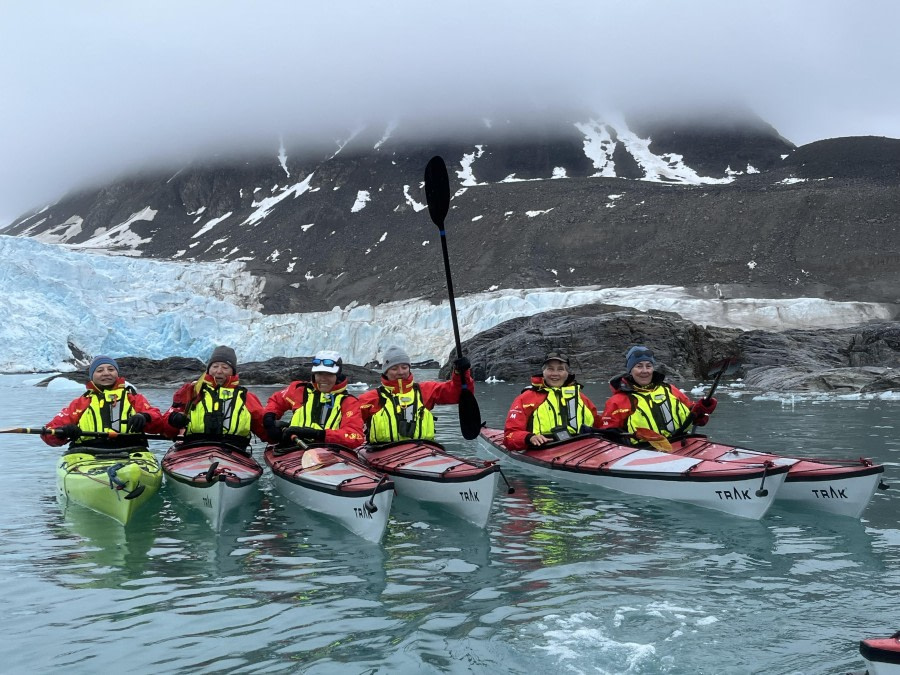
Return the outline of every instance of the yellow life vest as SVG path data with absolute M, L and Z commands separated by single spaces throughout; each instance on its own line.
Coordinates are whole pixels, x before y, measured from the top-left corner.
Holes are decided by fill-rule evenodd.
M 131 387 L 119 387 L 121 388 L 102 390 L 93 388 L 84 394 L 89 400 L 89 404 L 80 417 L 78 423 L 80 430 L 88 432 L 108 432 L 127 433 L 127 422 L 132 413 L 133 408 L 127 394 L 135 392 Z M 82 437 L 78 442 L 87 442 L 94 445 L 95 439 Z
M 658 385 L 652 389 L 646 390 L 635 390 L 629 393 L 635 405 L 635 409 L 627 419 L 627 431 L 632 434 L 638 428 L 648 428 L 668 437 L 681 427 L 691 410 L 674 395 L 669 387 L 664 385 Z
M 343 399 L 348 395 L 344 392 L 330 393 L 321 392 L 312 387 L 307 387 L 305 399 L 301 407 L 295 409 L 290 421 L 290 426 L 301 427 L 309 427 L 317 429 L 340 429 L 342 418 L 341 406 Z
M 383 386 L 378 389 L 381 408 L 369 419 L 367 427 L 367 439 L 369 443 L 382 443 L 401 440 L 418 439 L 433 440 L 435 436 L 434 418 L 431 412 L 424 406 L 419 384 L 413 384 L 409 390 L 395 394 L 389 391 Z
M 185 430 L 185 436 L 201 434 L 211 436 L 237 436 L 249 439 L 251 434 L 251 416 L 245 405 L 246 390 L 241 386 L 225 387 L 215 387 L 202 380 L 197 397 L 191 405 L 188 416 L 188 423 Z
M 554 430 L 563 427 L 571 434 L 577 434 L 582 425 L 593 426 L 594 416 L 584 403 L 581 397 L 581 387 L 578 383 L 559 387 L 551 387 L 543 386 L 535 389 L 546 392 L 546 398 L 535 410 L 529 421 L 530 431 L 535 434 L 552 435 Z

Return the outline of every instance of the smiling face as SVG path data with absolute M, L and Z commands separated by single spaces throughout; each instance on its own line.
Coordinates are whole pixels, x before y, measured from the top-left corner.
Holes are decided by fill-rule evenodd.
M 650 384 L 653 378 L 654 368 L 653 364 L 648 361 L 641 361 L 634 366 L 630 372 L 632 379 L 640 386 L 646 386 Z
M 327 393 L 333 389 L 337 380 L 337 374 L 319 371 L 314 373 L 313 376 L 316 386 L 319 391 Z
M 118 372 L 114 366 L 110 364 L 102 364 L 95 369 L 92 379 L 92 382 L 99 387 L 108 387 L 114 384 L 118 377 Z
M 401 363 L 391 367 L 385 372 L 385 379 L 392 380 L 404 379 L 408 377 L 410 373 L 410 364 Z
M 211 364 L 208 371 L 209 373 L 215 380 L 217 385 L 221 386 L 229 378 L 234 374 L 234 369 L 227 363 L 218 361 Z
M 568 378 L 569 372 L 567 365 L 561 361 L 553 359 L 546 362 L 543 367 L 542 371 L 543 379 L 548 386 L 555 387 L 562 386 Z

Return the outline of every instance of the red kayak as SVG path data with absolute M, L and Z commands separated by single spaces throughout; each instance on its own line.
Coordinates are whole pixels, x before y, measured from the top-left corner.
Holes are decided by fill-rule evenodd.
M 324 514 L 336 520 L 351 531 L 368 540 L 376 543 L 381 540 L 388 522 L 394 491 L 394 484 L 390 479 L 365 465 L 353 451 L 339 445 L 312 444 L 307 448 L 283 448 L 269 445 L 263 457 L 275 476 L 275 488 L 288 499 L 304 508 Z
M 544 477 L 597 485 L 625 493 L 667 499 L 691 504 L 751 519 L 760 519 L 772 504 L 788 473 L 788 467 L 761 462 L 751 466 L 684 456 L 624 445 L 593 435 L 581 435 L 565 440 L 548 443 L 536 449 L 512 452 L 503 443 L 503 430 L 483 428 L 479 441 L 484 450 Z
M 866 662 L 869 675 L 900 675 L 900 631 L 890 637 L 884 638 L 871 638 L 860 641 L 860 652 Z
M 881 478 L 885 468 L 865 458 L 849 460 L 812 459 L 783 456 L 712 442 L 704 435 L 692 435 L 680 440 L 671 441 L 673 452 L 682 456 L 737 464 L 752 465 L 766 462 L 789 467 L 789 473 L 777 496 L 778 503 L 794 505 L 801 508 L 818 510 L 837 515 L 859 518 L 871 500 L 877 487 L 886 488 Z
M 487 523 L 500 470 L 494 462 L 462 459 L 449 453 L 437 442 L 424 440 L 411 440 L 361 447 L 358 452 L 360 458 L 372 469 L 390 476 L 395 484 L 398 494 L 421 501 L 433 503 L 480 527 L 484 527 Z
M 262 474 L 262 468 L 259 463 L 243 450 L 223 444 L 219 445 L 206 441 L 195 443 L 175 443 L 162 459 L 162 467 L 167 482 L 180 497 L 203 512 L 214 529 L 218 529 L 229 514 L 258 493 L 258 481 Z

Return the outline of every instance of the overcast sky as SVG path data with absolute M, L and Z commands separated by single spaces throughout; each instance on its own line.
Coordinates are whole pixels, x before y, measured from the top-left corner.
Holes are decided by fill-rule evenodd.
M 789 140 L 799 145 L 825 138 L 855 135 L 900 136 L 900 2 L 865 0 L 641 1 L 423 0 L 269 0 L 128 0 L 0 0 L 0 225 L 29 209 L 53 201 L 67 190 L 149 164 L 177 165 L 198 154 L 257 146 L 277 152 L 279 135 L 329 138 L 365 119 L 417 118 L 438 127 L 478 110 L 578 109 L 609 110 L 644 106 L 663 111 L 668 104 L 745 102 Z

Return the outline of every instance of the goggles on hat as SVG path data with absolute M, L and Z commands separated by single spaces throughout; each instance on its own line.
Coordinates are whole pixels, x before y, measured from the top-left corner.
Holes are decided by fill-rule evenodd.
M 314 358 L 312 361 L 312 365 L 315 366 L 323 365 L 327 367 L 334 367 L 339 365 L 338 362 L 332 359 L 322 359 Z

